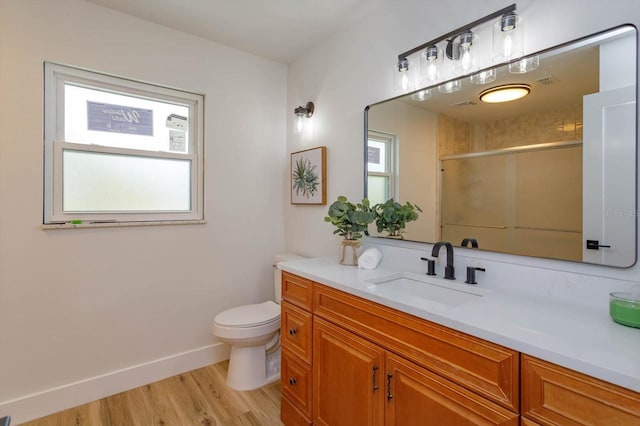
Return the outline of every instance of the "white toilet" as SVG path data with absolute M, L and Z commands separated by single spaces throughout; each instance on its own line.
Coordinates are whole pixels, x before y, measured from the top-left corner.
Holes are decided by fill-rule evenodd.
M 215 318 L 212 333 L 223 342 L 229 344 L 231 348 L 227 378 L 227 384 L 231 389 L 244 391 L 255 389 L 278 380 L 280 376 L 280 340 L 279 332 L 280 326 L 281 272 L 277 267 L 277 263 L 302 258 L 296 255 L 277 255 L 275 259 L 274 272 L 275 302 L 267 301 L 262 303 L 239 306 L 219 313 Z

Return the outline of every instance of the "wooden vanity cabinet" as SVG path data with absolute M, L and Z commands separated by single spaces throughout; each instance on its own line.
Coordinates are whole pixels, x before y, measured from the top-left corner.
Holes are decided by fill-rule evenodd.
M 523 354 L 521 362 L 522 376 L 522 425 L 586 425 L 623 426 L 640 425 L 640 394 L 533 357 Z
M 308 424 L 333 426 L 420 425 L 518 425 L 518 353 L 500 347 L 429 322 L 285 272 L 283 278 L 282 329 L 282 399 L 281 418 L 286 426 Z M 298 340 L 310 326 L 313 330 L 308 341 Z M 310 400 L 307 388 L 310 384 L 312 388 Z M 310 370 L 311 376 L 300 381 Z

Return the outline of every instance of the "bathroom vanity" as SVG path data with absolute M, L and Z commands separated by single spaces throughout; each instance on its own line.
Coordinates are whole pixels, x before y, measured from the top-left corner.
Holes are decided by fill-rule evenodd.
M 285 425 L 438 425 L 449 424 L 546 425 L 583 424 L 628 425 L 640 424 L 640 330 L 614 324 L 606 318 L 592 318 L 578 308 L 556 306 L 549 300 L 519 300 L 496 290 L 470 286 L 457 282 L 421 281 L 419 276 L 380 268 L 371 272 L 340 265 L 332 258 L 319 258 L 282 264 L 282 327 L 281 418 Z M 440 287 L 430 300 L 406 285 L 411 282 L 421 291 L 430 286 Z M 538 321 L 532 321 L 532 311 L 541 314 Z

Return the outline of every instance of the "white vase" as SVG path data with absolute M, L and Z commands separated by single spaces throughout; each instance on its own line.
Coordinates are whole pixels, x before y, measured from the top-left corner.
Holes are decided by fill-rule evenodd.
M 339 257 L 339 263 L 345 265 L 357 265 L 360 252 L 360 240 L 353 240 L 343 239 L 341 243 Z

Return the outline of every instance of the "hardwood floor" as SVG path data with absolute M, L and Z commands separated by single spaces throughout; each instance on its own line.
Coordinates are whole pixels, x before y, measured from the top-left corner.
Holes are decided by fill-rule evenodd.
M 226 387 L 225 382 L 228 360 L 220 363 L 192 371 L 96 401 L 23 424 L 29 426 L 149 426 L 153 425 L 174 426 L 215 426 L 219 425 L 240 426 L 280 426 L 280 390 L 278 382 L 253 391 L 237 392 Z

